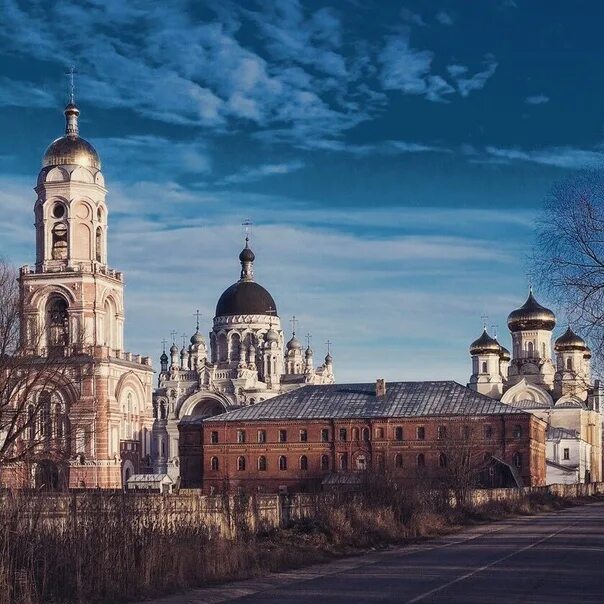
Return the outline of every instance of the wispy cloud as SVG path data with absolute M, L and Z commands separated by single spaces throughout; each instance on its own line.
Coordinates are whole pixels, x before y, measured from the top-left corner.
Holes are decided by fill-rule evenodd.
M 300 170 L 305 166 L 304 162 L 300 160 L 294 160 L 294 161 L 283 163 L 268 164 L 252 167 L 244 167 L 239 171 L 224 178 L 220 182 L 220 184 L 237 184 L 254 182 L 270 176 L 283 175 Z
M 510 148 L 503 148 L 492 146 L 488 146 L 485 151 L 490 155 L 500 160 L 509 161 L 523 161 L 562 168 L 575 169 L 598 166 L 604 164 L 604 151 L 575 148 L 566 146 L 552 147 L 534 150 L 525 150 Z
M 449 26 L 453 25 L 453 20 L 449 13 L 443 10 L 440 10 L 436 15 L 436 19 L 440 24 L 444 25 Z
M 51 107 L 56 106 L 57 101 L 53 94 L 46 90 L 40 89 L 39 84 L 35 84 L 31 82 L 17 81 L 3 76 L 0 80 L 0 106 L 31 107 Z
M 538 95 L 528 96 L 525 100 L 526 103 L 532 105 L 538 105 L 547 103 L 551 100 L 548 96 L 541 94 Z

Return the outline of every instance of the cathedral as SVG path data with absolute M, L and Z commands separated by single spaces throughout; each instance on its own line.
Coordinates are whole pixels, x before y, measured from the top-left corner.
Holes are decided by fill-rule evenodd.
M 197 329 L 190 339 L 190 345 L 179 350 L 174 341 L 167 355 L 165 349 L 160 358 L 159 384 L 154 396 L 153 455 L 154 472 L 168 475 L 174 480 L 183 477 L 188 484 L 195 483 L 186 475 L 201 476 L 194 455 L 184 460 L 179 450 L 179 433 L 183 425 L 269 399 L 277 395 L 308 384 L 317 385 L 334 383 L 333 360 L 329 351 L 320 367 L 315 367 L 310 342 L 305 350 L 295 334 L 296 318 L 292 336 L 286 343 L 274 299 L 268 291 L 254 280 L 254 255 L 246 235 L 245 246 L 239 255 L 241 270 L 239 280 L 226 289 L 218 300 L 209 339 L 209 349 L 197 323 Z
M 153 372 L 150 358 L 124 351 L 124 275 L 107 265 L 107 235 L 109 210 L 105 200 L 107 192 L 98 153 L 92 145 L 79 135 L 79 109 L 71 99 L 64 112 L 66 121 L 65 134 L 50 144 L 43 157 L 35 189 L 37 195 L 34 207 L 36 252 L 35 266 L 21 266 L 19 278 L 21 349 L 30 371 L 48 371 L 44 359 L 59 359 L 52 367 L 62 367 L 33 395 L 27 429 L 17 446 L 28 446 L 27 439 L 35 440 L 29 461 L 0 469 L 1 484 L 40 488 L 121 488 L 130 475 L 150 470 Z
M 531 290 L 525 303 L 509 314 L 507 322 L 512 341 L 512 354 L 484 329 L 482 335 L 471 344 L 472 372 L 468 386 L 478 392 L 529 412 L 546 421 L 548 426 L 546 446 L 546 479 L 548 484 L 598 481 L 602 479 L 602 420 L 601 411 L 602 389 L 598 380 L 592 382 L 590 368 L 591 352 L 585 341 L 569 328 L 554 341 L 555 358 L 552 354 L 552 333 L 556 325 L 556 317 L 552 311 L 539 304 Z

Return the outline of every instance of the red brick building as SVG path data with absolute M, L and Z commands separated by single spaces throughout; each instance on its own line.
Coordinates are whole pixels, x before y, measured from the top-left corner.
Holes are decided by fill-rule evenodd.
M 460 462 L 476 474 L 485 486 L 545 485 L 545 423 L 532 415 L 494 400 L 451 381 L 440 382 L 396 382 L 377 389 L 375 384 L 307 386 L 265 402 L 181 426 L 180 453 L 183 487 L 202 487 L 207 493 L 238 489 L 261 491 L 287 490 L 292 491 L 317 490 L 326 486 L 360 481 L 366 473 L 387 473 L 400 481 L 413 482 L 420 476 L 444 481 L 460 471 Z

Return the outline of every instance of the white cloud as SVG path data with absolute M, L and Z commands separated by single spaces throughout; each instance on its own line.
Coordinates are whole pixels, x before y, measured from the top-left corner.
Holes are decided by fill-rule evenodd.
M 446 11 L 442 10 L 436 14 L 436 19 L 440 24 L 444 25 L 449 26 L 453 25 L 453 20 L 451 16 Z
M 484 61 L 485 69 L 469 77 L 463 77 L 463 75 L 458 73 L 455 77 L 456 83 L 459 93 L 462 97 L 466 97 L 474 91 L 482 89 L 486 83 L 494 74 L 497 68 L 498 64 L 492 55 L 487 55 Z
M 537 95 L 529 96 L 525 99 L 526 104 L 536 105 L 548 103 L 551 100 L 548 96 L 541 94 Z
M 301 170 L 305 165 L 303 161 L 299 160 L 295 160 L 289 162 L 273 164 L 265 164 L 254 167 L 244 167 L 237 172 L 226 177 L 221 180 L 221 184 L 234 184 L 254 182 L 270 176 L 288 174 L 295 171 Z
M 4 77 L 0 77 L 0 106 L 31 107 L 56 107 L 57 101 L 52 93 L 46 90 L 39 88 L 39 84 L 35 84 L 31 82 L 17 81 Z
M 565 146 L 552 147 L 528 151 L 519 149 L 488 146 L 485 151 L 490 155 L 501 160 L 510 161 L 525 161 L 539 164 L 571 169 L 578 169 L 588 167 L 595 167 L 601 165 L 604 161 L 604 151 L 596 150 L 582 149 Z

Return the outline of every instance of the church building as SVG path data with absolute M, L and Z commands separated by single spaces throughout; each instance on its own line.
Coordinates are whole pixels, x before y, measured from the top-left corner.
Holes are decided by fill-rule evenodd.
M 315 367 L 310 341 L 305 351 L 295 332 L 295 317 L 293 335 L 286 343 L 275 301 L 270 293 L 255 280 L 254 273 L 255 256 L 246 237 L 245 245 L 239 256 L 241 266 L 240 279 L 224 291 L 217 302 L 212 330 L 209 335 L 209 349 L 197 323 L 197 330 L 190 339 L 190 345 L 179 350 L 174 341 L 168 353 L 162 352 L 158 387 L 154 396 L 154 472 L 161 474 L 167 473 L 172 479 L 184 478 L 184 483 L 191 482 L 185 475 L 200 476 L 202 471 L 193 460 L 186 468 L 180 467 L 179 430 L 183 425 L 261 402 L 281 394 L 308 384 L 334 384 L 333 360 L 329 351 L 320 367 Z
M 44 366 L 44 359 L 59 359 L 62 370 L 56 373 L 56 380 L 44 382 L 44 388 L 34 393 L 31 408 L 39 417 L 28 418 L 31 427 L 23 434 L 24 442 L 41 434 L 43 438 L 34 446 L 28 460 L 0 470 L 0 484 L 38 488 L 121 488 L 129 476 L 149 469 L 151 437 L 153 372 L 150 359 L 124 351 L 124 275 L 108 266 L 108 220 L 107 191 L 98 154 L 92 145 L 79 135 L 79 110 L 72 98 L 64 112 L 66 120 L 65 134 L 50 145 L 44 154 L 35 189 L 37 197 L 34 207 L 36 251 L 35 266 L 22 266 L 19 277 L 21 350 L 32 372 Z
M 555 357 L 552 353 L 552 333 L 556 325 L 556 318 L 553 312 L 538 303 L 531 289 L 525 303 L 509 314 L 507 322 L 512 337 L 512 354 L 484 329 L 482 335 L 471 344 L 472 372 L 468 386 L 473 389 L 509 405 L 526 410 L 546 421 L 548 428 L 547 441 L 546 478 L 548 484 L 598 481 L 602 479 L 602 419 L 601 410 L 602 388 L 598 379 L 592 382 L 590 367 L 591 352 L 585 341 L 569 328 L 553 342 Z

